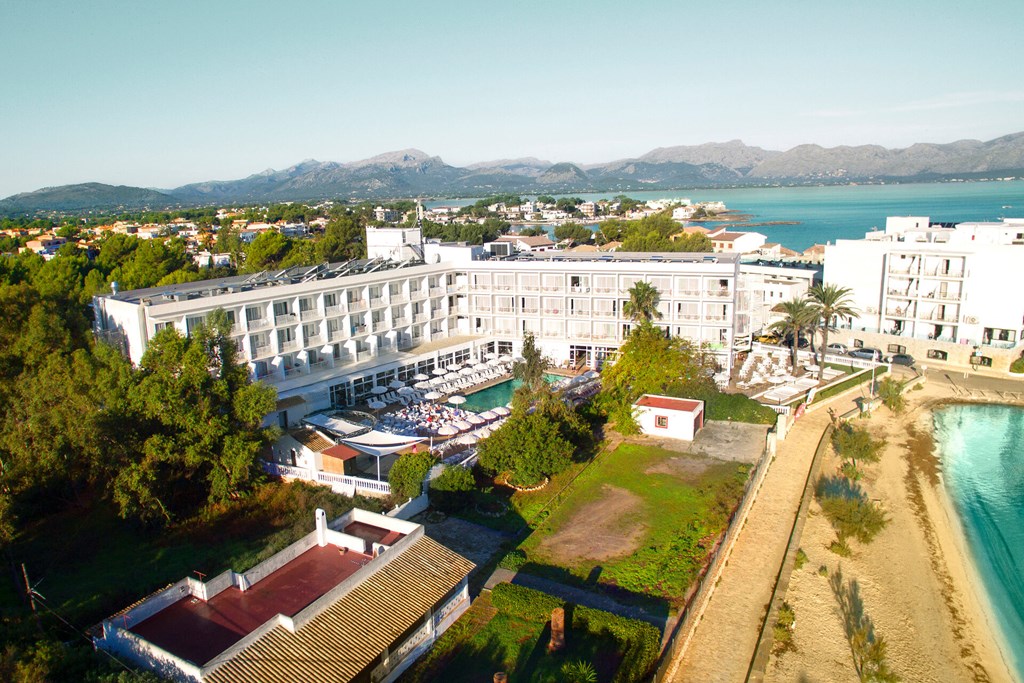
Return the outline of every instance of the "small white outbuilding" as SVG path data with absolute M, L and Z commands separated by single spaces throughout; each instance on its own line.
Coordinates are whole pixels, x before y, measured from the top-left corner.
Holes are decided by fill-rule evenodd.
M 648 394 L 643 394 L 634 404 L 634 417 L 645 435 L 692 441 L 704 423 L 704 401 Z

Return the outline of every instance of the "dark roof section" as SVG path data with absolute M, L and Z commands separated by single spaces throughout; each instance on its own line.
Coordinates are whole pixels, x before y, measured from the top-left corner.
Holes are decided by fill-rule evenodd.
M 350 681 L 369 666 L 402 634 L 424 617 L 427 611 L 452 591 L 474 567 L 473 563 L 426 536 L 422 537 L 294 633 L 281 626 L 276 627 L 205 678 L 210 683 L 292 683 L 296 681 Z

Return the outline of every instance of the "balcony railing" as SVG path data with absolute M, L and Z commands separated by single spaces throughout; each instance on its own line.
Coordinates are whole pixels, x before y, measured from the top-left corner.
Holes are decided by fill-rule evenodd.
M 330 368 L 330 364 L 328 360 L 323 360 L 308 364 L 310 373 L 316 372 L 320 372 Z
M 618 314 L 614 311 L 610 310 L 595 310 L 593 313 L 594 316 L 601 317 L 614 317 Z
M 539 308 L 525 308 L 522 310 L 522 314 L 535 315 L 539 312 Z
M 730 298 L 732 294 L 730 290 L 726 289 L 715 289 L 711 290 L 706 290 L 706 297 L 719 298 Z
M 302 374 L 302 366 L 295 366 L 293 367 L 284 369 L 284 374 L 285 378 L 289 378 L 297 376 Z
M 523 285 L 519 288 L 523 291 L 531 292 L 535 292 L 540 291 L 539 285 Z
M 355 358 L 357 362 L 368 360 L 373 357 L 373 352 L 370 350 L 366 350 L 364 351 L 360 351 L 355 353 Z
M 708 314 L 710 315 L 705 315 L 704 320 L 710 322 L 723 322 L 727 320 L 727 316 L 723 315 L 714 315 Z
M 275 315 L 275 325 L 279 326 L 284 325 L 297 323 L 299 319 L 298 316 L 292 313 Z
M 576 309 L 572 311 L 572 315 L 578 317 L 591 317 L 591 311 L 582 309 Z
M 257 319 L 249 320 L 247 322 L 247 327 L 249 331 L 256 330 L 265 329 L 271 327 L 271 323 L 268 319 L 262 318 Z
M 698 313 L 677 313 L 675 317 L 678 320 L 698 320 L 700 317 Z
M 367 333 L 367 325 L 352 325 L 352 335 L 359 335 Z
M 345 335 L 342 329 L 338 329 L 336 330 L 331 330 L 329 333 L 328 338 L 330 342 L 338 341 L 345 338 Z
M 403 315 L 402 317 L 397 317 L 392 319 L 392 324 L 396 326 L 403 326 L 409 323 L 409 319 Z
M 325 315 L 329 317 L 334 316 L 343 315 L 346 311 L 346 307 L 343 305 L 336 305 L 332 306 L 325 307 Z
M 389 297 L 391 304 L 398 304 L 407 303 L 409 300 L 409 298 L 403 294 L 397 294 Z
M 676 290 L 676 296 L 683 297 L 700 297 L 700 290 Z
M 323 335 L 312 335 L 307 337 L 304 344 L 308 347 L 317 346 L 323 345 L 324 341 Z
M 414 322 L 419 323 L 425 322 L 429 319 L 429 315 L 425 313 L 418 313 L 413 316 Z
M 293 340 L 291 341 L 281 342 L 279 345 L 280 352 L 286 352 L 298 349 L 299 348 L 299 344 L 297 340 Z
M 366 301 L 362 300 L 356 300 L 347 302 L 349 312 L 356 311 L 361 311 L 366 310 L 367 306 Z
M 387 303 L 383 297 L 374 297 L 369 300 L 369 305 L 373 308 L 384 306 Z
M 445 294 L 445 289 L 441 287 L 430 287 L 427 291 L 427 295 L 432 297 L 439 296 Z
M 300 312 L 300 320 L 305 321 L 322 318 L 324 315 L 315 309 L 308 309 Z
M 497 307 L 496 310 L 499 313 L 514 313 L 514 309 L 509 307 Z
M 252 355 L 253 359 L 258 359 L 268 357 L 274 354 L 273 353 L 272 346 L 268 344 L 263 345 L 252 347 Z

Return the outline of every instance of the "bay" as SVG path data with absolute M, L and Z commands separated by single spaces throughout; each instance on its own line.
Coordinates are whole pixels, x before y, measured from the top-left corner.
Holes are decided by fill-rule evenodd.
M 927 216 L 934 222 L 992 221 L 1005 217 L 1024 217 L 1024 180 L 1006 181 L 923 183 L 915 184 L 661 190 L 627 192 L 628 196 L 640 200 L 687 198 L 694 202 L 722 200 L 730 210 L 750 215 L 749 222 L 797 222 L 793 225 L 741 227 L 736 229 L 756 231 L 766 235 L 769 242 L 778 242 L 791 249 L 801 251 L 814 244 L 823 244 L 843 238 L 859 239 L 874 228 L 884 229 L 887 216 Z M 426 208 L 437 206 L 464 206 L 474 203 L 476 199 L 425 201 Z M 618 192 L 574 194 L 586 200 L 612 199 Z M 709 227 L 718 223 L 705 223 Z

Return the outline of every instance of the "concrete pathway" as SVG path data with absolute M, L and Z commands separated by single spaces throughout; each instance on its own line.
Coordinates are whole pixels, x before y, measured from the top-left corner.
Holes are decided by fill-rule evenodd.
M 734 683 L 745 679 L 750 660 L 755 650 L 762 621 L 786 547 L 815 450 L 829 419 L 826 405 L 841 414 L 853 408 L 855 396 L 832 399 L 799 419 L 778 448 L 775 460 L 771 463 L 761 490 L 742 529 L 710 602 L 681 661 L 674 662 L 673 682 Z

